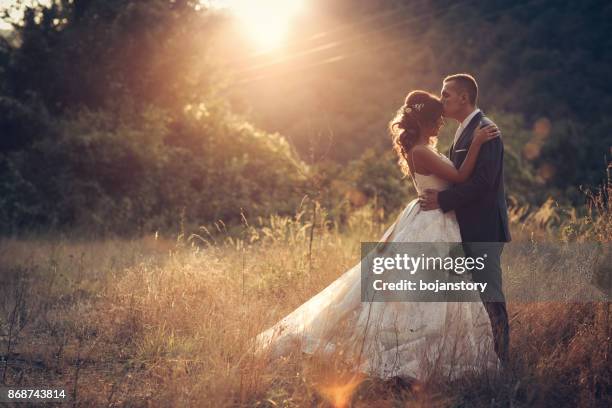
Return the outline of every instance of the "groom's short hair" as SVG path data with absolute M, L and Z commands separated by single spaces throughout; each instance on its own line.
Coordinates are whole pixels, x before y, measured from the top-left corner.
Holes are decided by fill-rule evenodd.
M 476 106 L 477 101 L 478 97 L 478 86 L 476 81 L 472 75 L 465 73 L 457 74 L 450 75 L 445 78 L 443 82 L 445 83 L 450 81 L 454 81 L 461 90 L 467 92 L 470 102 L 472 105 Z

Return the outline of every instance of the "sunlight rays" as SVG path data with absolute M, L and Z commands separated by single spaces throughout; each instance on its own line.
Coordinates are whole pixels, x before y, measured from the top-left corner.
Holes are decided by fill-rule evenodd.
M 283 45 L 290 27 L 293 17 L 303 10 L 304 4 L 304 0 L 262 0 L 258 1 L 246 0 L 227 0 L 225 3 L 229 9 L 239 20 L 245 33 L 254 43 L 257 48 L 262 51 L 271 51 L 279 48 Z

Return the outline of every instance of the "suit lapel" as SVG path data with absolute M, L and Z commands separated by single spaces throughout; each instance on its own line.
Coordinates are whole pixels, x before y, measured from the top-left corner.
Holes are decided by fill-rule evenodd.
M 476 128 L 480 121 L 484 115 L 481 110 L 472 118 L 461 134 L 457 140 L 457 142 L 452 145 L 450 158 L 454 163 L 454 154 L 457 146 L 460 146 L 464 142 L 468 135 L 472 134 Z
M 483 116 L 483 112 L 478 112 L 471 120 L 466 127 L 462 132 L 458 139 L 456 144 L 453 146 L 453 150 L 454 150 L 456 146 L 462 144 L 465 138 L 475 130 L 477 125 L 480 121 Z

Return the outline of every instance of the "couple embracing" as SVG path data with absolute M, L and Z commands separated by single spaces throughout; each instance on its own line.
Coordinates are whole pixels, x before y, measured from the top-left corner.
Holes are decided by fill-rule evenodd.
M 467 74 L 456 74 L 444 78 L 440 97 L 418 90 L 409 93 L 389 128 L 402 172 L 411 177 L 419 197 L 407 205 L 381 238 L 382 243 L 422 242 L 460 242 L 467 257 L 488 259 L 484 269 L 472 272 L 471 281 L 487 284 L 478 302 L 368 302 L 362 300 L 360 263 L 347 271 L 327 287 L 270 328 L 257 336 L 257 346 L 274 356 L 295 351 L 316 354 L 340 356 L 359 371 L 382 378 L 401 376 L 417 379 L 424 379 L 437 373 L 454 377 L 478 368 L 504 365 L 508 363 L 509 325 L 502 285 L 500 258 L 504 243 L 510 241 L 504 186 L 503 156 L 504 150 L 500 132 L 496 125 L 477 108 L 478 86 L 474 78 Z M 459 123 L 448 158 L 435 149 L 435 140 L 445 119 L 455 119 Z

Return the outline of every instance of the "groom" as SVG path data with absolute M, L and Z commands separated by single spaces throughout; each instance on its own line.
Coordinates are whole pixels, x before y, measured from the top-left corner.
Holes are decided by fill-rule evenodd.
M 487 142 L 482 145 L 473 174 L 467 181 L 443 191 L 427 190 L 420 200 L 421 208 L 426 211 L 439 208 L 444 212 L 454 210 L 459 224 L 465 253 L 469 257 L 485 257 L 485 268 L 481 271 L 474 271 L 473 277 L 474 282 L 487 282 L 486 291 L 480 295 L 490 319 L 494 336 L 495 350 L 500 360 L 504 365 L 508 362 L 509 328 L 505 299 L 502 288 L 502 282 L 500 258 L 504 243 L 511 240 L 508 224 L 508 219 L 504 188 L 503 161 L 504 149 L 501 137 Z M 478 87 L 474 78 L 467 74 L 456 74 L 444 78 L 441 98 L 444 108 L 444 116 L 458 121 L 460 125 L 456 132 L 449 156 L 456 168 L 461 167 L 471 143 L 475 129 L 494 123 L 477 108 Z

